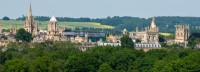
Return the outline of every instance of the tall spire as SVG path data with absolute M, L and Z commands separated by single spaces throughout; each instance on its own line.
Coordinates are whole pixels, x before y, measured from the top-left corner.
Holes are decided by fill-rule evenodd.
M 155 28 L 156 26 L 155 21 L 155 17 L 152 17 L 151 28 Z
M 32 12 L 31 3 L 30 1 L 30 5 L 28 15 L 29 20 L 32 15 Z

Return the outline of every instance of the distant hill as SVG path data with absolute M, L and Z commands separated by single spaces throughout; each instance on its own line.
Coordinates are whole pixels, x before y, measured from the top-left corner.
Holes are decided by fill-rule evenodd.
M 125 17 L 113 16 L 115 17 L 99 18 L 95 19 L 87 18 L 75 18 L 61 17 L 57 17 L 58 21 L 63 22 L 96 22 L 105 25 L 107 25 L 115 27 L 115 30 L 113 32 L 117 34 L 121 33 L 121 30 L 126 29 L 129 31 L 135 31 L 135 28 L 138 27 L 143 30 L 144 30 L 145 27 L 150 26 L 150 25 L 152 18 L 143 18 L 135 17 L 123 16 Z M 168 33 L 174 33 L 175 31 L 175 25 L 178 24 L 189 24 L 190 26 L 190 31 L 193 32 L 200 32 L 200 17 L 187 17 L 171 16 L 158 16 L 160 17 L 155 17 L 156 21 L 156 25 L 159 27 L 159 31 L 161 32 Z M 41 21 L 48 21 L 50 18 L 51 17 L 41 16 L 35 16 L 35 19 Z M 21 17 L 16 20 L 24 20 L 25 18 L 26 17 Z
M 109 29 L 113 29 L 114 27 L 113 26 L 105 25 L 101 25 L 100 23 L 92 22 L 58 22 L 58 26 L 61 27 L 65 28 L 64 27 L 71 29 L 75 29 L 76 27 L 80 28 L 85 27 L 92 28 L 96 28 Z M 7 29 L 8 29 L 12 27 L 23 28 L 24 26 L 24 21 L 10 20 L 6 21 L 4 20 L 0 20 L 0 24 L 2 28 Z M 47 28 L 48 22 L 49 21 L 37 21 L 39 26 L 39 29 L 43 29 Z

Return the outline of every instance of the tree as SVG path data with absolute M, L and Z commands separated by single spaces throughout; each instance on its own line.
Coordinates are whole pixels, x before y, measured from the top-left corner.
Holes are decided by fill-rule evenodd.
M 25 42 L 31 42 L 33 39 L 32 34 L 26 31 L 24 30 L 26 29 L 20 28 L 15 36 L 15 39 L 18 41 L 22 40 L 20 41 Z
M 141 43 L 141 40 L 140 39 L 136 39 L 136 43 Z
M 7 40 L 9 38 L 7 36 L 3 35 L 2 34 L 1 39 Z
M 166 62 L 162 60 L 158 60 L 160 61 L 155 62 L 153 67 L 152 70 L 154 72 L 160 72 L 161 71 L 164 66 L 165 68 Z
M 159 42 L 165 42 L 165 39 L 163 35 L 159 35 Z
M 194 53 L 190 53 L 188 56 L 184 57 L 182 61 L 183 61 L 183 63 L 182 67 L 184 67 L 184 69 L 187 69 L 187 72 L 191 71 L 192 72 L 200 72 L 200 52 L 192 52 Z M 185 72 L 186 72 L 186 71 L 185 70 Z
M 7 60 L 5 64 L 5 70 L 8 72 L 27 72 L 28 70 L 28 65 L 26 64 L 29 64 L 25 61 L 18 59 L 15 59 L 11 60 Z
M 95 72 L 98 68 L 96 67 L 99 67 L 98 59 L 92 54 L 90 53 L 82 53 L 77 55 L 71 56 L 69 57 L 65 64 L 65 72 Z
M 46 56 L 42 57 L 39 57 L 35 59 L 32 63 L 30 67 L 30 71 L 35 72 L 59 72 L 59 63 L 53 60 L 51 60 L 53 59 Z
M 104 64 L 101 64 L 98 70 L 98 72 L 113 72 L 113 71 L 112 67 L 108 64 L 106 63 L 102 63 Z
M 1 19 L 3 20 L 10 20 L 10 18 L 6 16 Z
M 134 48 L 134 43 L 131 38 L 127 35 L 123 35 L 123 37 L 119 40 L 121 40 L 121 44 L 122 48 Z

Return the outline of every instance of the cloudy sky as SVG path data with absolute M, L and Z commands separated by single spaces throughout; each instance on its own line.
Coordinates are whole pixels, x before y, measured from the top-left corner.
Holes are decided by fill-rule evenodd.
M 108 16 L 125 16 L 142 17 L 146 18 L 154 16 L 193 16 L 200 17 L 200 0 L 31 0 L 32 5 L 33 15 L 38 16 L 52 16 L 54 11 L 54 15 L 58 17 L 75 17 L 73 18 L 81 17 L 100 18 L 104 18 Z M 7 16 L 13 19 L 19 17 L 23 15 L 27 15 L 28 10 L 30 2 L 30 0 L 0 0 L 0 18 Z

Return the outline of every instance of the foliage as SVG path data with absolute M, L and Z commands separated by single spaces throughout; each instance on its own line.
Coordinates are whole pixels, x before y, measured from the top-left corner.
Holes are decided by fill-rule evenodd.
M 0 51 L 0 71 L 5 72 L 28 72 L 26 71 L 35 72 L 89 72 L 167 72 L 177 72 L 181 71 L 186 72 L 199 72 L 200 70 L 200 55 L 200 49 L 184 49 L 177 47 L 179 46 L 174 45 L 175 47 L 159 49 L 153 49 L 146 52 L 142 50 L 138 50 L 130 48 L 126 48 L 107 46 L 101 46 L 93 47 L 83 52 L 79 50 L 78 51 L 77 44 L 76 44 L 68 42 L 62 42 L 44 41 L 46 42 L 38 43 L 18 43 L 12 42 L 7 46 L 8 50 L 4 52 Z
M 120 39 L 121 43 L 121 47 L 124 48 L 134 48 L 134 43 L 131 38 L 127 35 L 122 35 L 124 36 Z
M 200 44 L 200 33 L 194 33 L 191 35 L 190 36 L 188 40 L 188 46 L 193 47 L 191 48 L 196 48 L 196 45 L 199 44 Z
M 31 42 L 33 39 L 32 34 L 26 31 L 24 30 L 26 29 L 20 28 L 17 32 L 16 36 L 15 34 L 15 39 L 18 41 L 22 40 L 20 41 L 24 42 Z
M 58 72 L 59 70 L 58 66 L 59 68 L 59 63 L 46 56 L 42 57 L 39 57 L 35 59 L 32 63 L 30 67 L 30 71 L 35 72 Z
M 6 16 L 1 19 L 3 20 L 10 20 L 10 18 Z
M 1 39 L 7 40 L 9 38 L 7 36 L 3 35 L 2 34 Z
M 105 63 L 101 64 L 98 70 L 98 72 L 112 72 L 113 70 L 109 64 Z
M 11 60 L 7 60 L 5 64 L 5 68 L 6 72 L 27 72 L 28 70 L 28 63 L 26 61 L 18 59 L 15 59 Z

